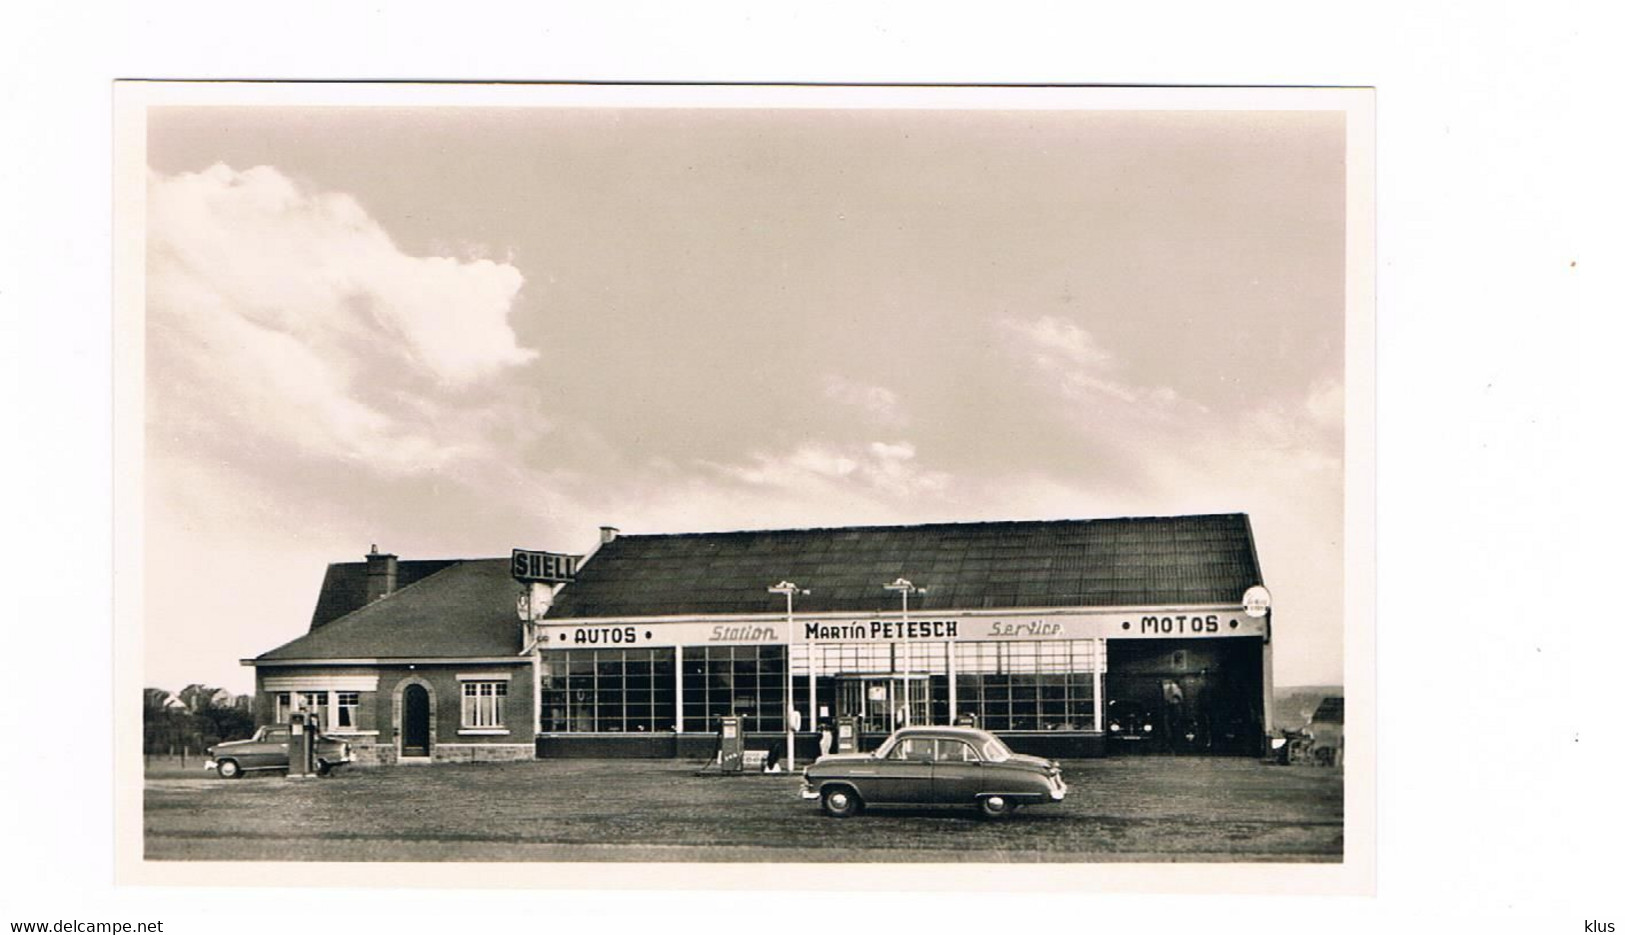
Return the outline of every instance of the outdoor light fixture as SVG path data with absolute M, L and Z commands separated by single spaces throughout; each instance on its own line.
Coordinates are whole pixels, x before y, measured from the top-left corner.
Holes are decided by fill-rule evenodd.
M 795 768 L 795 731 L 792 718 L 794 713 L 793 694 L 793 682 L 791 670 L 791 644 L 794 632 L 793 605 L 794 596 L 798 594 L 810 594 L 810 589 L 803 589 L 788 580 L 781 580 L 780 582 L 767 588 L 767 592 L 785 595 L 786 603 L 787 635 L 785 644 L 786 656 L 784 663 L 784 704 L 783 715 L 787 741 L 786 762 L 786 772 L 793 772 Z
M 924 594 L 927 589 L 922 586 L 917 586 L 905 578 L 899 577 L 893 582 L 883 585 L 883 589 L 900 593 L 902 597 L 902 623 L 904 648 L 903 689 L 903 726 L 912 726 L 912 695 L 910 683 L 912 672 L 912 664 L 911 641 L 909 631 L 909 594 Z

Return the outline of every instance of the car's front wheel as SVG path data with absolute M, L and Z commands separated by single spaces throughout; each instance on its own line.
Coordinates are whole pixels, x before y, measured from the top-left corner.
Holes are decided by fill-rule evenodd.
M 225 759 L 220 761 L 217 768 L 221 778 L 226 779 L 236 779 L 242 776 L 243 771 L 237 761 L 229 759 Z
M 982 797 L 978 802 L 979 810 L 982 816 L 989 819 L 1000 819 L 1008 816 L 1015 809 L 1015 805 L 1006 797 L 994 794 Z
M 823 810 L 827 815 L 838 818 L 847 818 L 856 814 L 861 807 L 861 801 L 852 789 L 845 787 L 835 787 L 824 791 L 821 798 Z

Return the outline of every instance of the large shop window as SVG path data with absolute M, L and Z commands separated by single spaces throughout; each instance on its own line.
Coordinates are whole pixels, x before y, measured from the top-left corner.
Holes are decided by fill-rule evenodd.
M 957 702 L 960 714 L 974 713 L 981 728 L 997 731 L 1095 730 L 1096 671 L 1104 669 L 1105 655 L 1098 640 L 1039 642 L 965 642 L 956 646 Z
M 836 643 L 819 645 L 812 649 L 821 676 L 852 674 L 899 673 L 906 668 L 915 673 L 931 673 L 942 675 L 946 673 L 947 644 L 941 641 L 915 641 L 911 644 L 893 643 L 874 644 Z M 804 662 L 797 671 L 806 672 Z
M 549 732 L 647 732 L 676 730 L 674 650 L 669 648 L 648 649 L 599 649 L 554 651 L 546 654 L 551 673 L 544 678 L 542 690 L 542 728 Z
M 683 661 L 684 732 L 712 732 L 720 729 L 720 717 L 740 716 L 744 732 L 780 732 L 784 730 L 784 692 L 788 648 L 781 645 L 694 646 L 685 649 Z
M 462 726 L 466 728 L 498 728 L 504 725 L 504 709 L 508 686 L 506 681 L 463 681 L 462 686 Z

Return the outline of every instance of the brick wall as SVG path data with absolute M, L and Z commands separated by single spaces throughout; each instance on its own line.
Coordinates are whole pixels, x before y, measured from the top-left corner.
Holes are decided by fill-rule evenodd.
M 263 667 L 257 671 L 254 713 L 257 724 L 270 724 L 275 716 L 274 693 L 264 690 L 264 677 L 310 678 L 314 687 L 322 678 L 340 675 L 377 676 L 377 690 L 361 693 L 355 733 L 345 738 L 352 744 L 358 766 L 394 765 L 398 758 L 398 732 L 402 694 L 407 684 L 420 684 L 428 693 L 431 705 L 431 754 L 433 761 L 460 762 L 529 759 L 534 757 L 532 672 L 528 660 L 518 660 L 510 664 L 462 664 L 456 663 L 366 667 L 283 666 Z M 507 694 L 503 700 L 503 734 L 468 733 L 462 724 L 462 682 L 458 675 L 507 676 Z

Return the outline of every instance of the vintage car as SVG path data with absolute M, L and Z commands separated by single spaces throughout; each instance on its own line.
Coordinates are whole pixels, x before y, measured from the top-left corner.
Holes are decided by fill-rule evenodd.
M 222 742 L 207 749 L 210 759 L 205 762 L 205 770 L 217 770 L 220 778 L 235 779 L 247 771 L 284 770 L 289 769 L 290 725 L 261 726 L 250 739 Z M 334 768 L 352 761 L 353 757 L 350 744 L 325 736 L 317 735 L 314 754 L 317 775 L 327 776 Z
M 819 800 L 826 815 L 847 818 L 872 804 L 939 805 L 975 805 L 986 818 L 1003 818 L 1021 805 L 1062 801 L 1067 790 L 1057 763 L 1042 758 L 1015 754 L 993 734 L 968 727 L 905 727 L 891 734 L 874 752 L 824 755 L 803 771 L 802 799 Z

